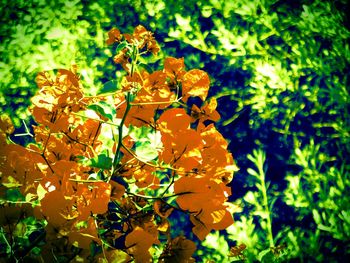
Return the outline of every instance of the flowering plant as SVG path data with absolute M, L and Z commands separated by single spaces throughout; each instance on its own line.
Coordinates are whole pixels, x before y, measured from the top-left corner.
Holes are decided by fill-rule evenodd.
M 186 70 L 183 58 L 166 57 L 162 70 L 153 71 L 148 65 L 140 64 L 140 58 L 150 53 L 157 54 L 159 48 L 152 34 L 142 26 L 137 26 L 132 34 L 123 34 L 117 29 L 112 29 L 108 34 L 107 44 L 116 46 L 115 63 L 121 64 L 126 73 L 120 83 L 113 80 L 106 83 L 100 93 L 94 96 L 84 96 L 76 66 L 69 70 L 59 69 L 54 77 L 47 72 L 40 72 L 36 79 L 39 91 L 32 99 L 31 112 L 37 124 L 33 128 L 34 142 L 25 147 L 12 143 L 10 137 L 14 130 L 10 119 L 5 116 L 1 117 L 0 128 L 1 179 L 2 191 L 18 188 L 24 199 L 33 205 L 33 214 L 37 218 L 46 220 L 46 244 L 54 256 L 63 245 L 71 248 L 75 257 L 95 257 L 102 262 L 123 261 L 148 262 L 152 259 L 151 246 L 160 246 L 162 250 L 158 258 L 159 262 L 191 262 L 196 246 L 193 241 L 182 236 L 173 237 L 173 227 L 171 217 L 174 211 L 185 214 L 193 225 L 192 232 L 200 240 L 204 240 L 211 230 L 223 230 L 233 223 L 231 204 L 227 202 L 231 190 L 227 185 L 231 180 L 236 167 L 232 156 L 227 150 L 228 144 L 213 123 L 221 118 L 216 110 L 217 103 L 214 97 L 207 101 L 210 80 L 207 73 L 198 69 Z

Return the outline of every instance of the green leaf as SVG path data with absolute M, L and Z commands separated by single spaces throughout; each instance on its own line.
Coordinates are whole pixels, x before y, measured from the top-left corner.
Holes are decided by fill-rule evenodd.
M 8 188 L 13 188 L 20 187 L 21 185 L 15 178 L 11 176 L 7 176 L 7 182 L 4 182 L 3 185 Z
M 330 232 L 332 232 L 332 228 L 328 226 L 326 226 L 322 224 L 319 224 L 317 225 L 318 229 L 328 232 L 332 233 Z
M 110 81 L 109 81 L 105 83 L 104 84 L 102 88 L 97 94 L 110 93 L 120 90 L 120 88 L 117 81 L 116 80 L 112 80 Z
M 128 43 L 125 41 L 124 41 L 119 44 L 118 45 L 115 51 L 115 54 L 117 54 L 122 51 L 122 50 L 128 46 Z
M 249 203 L 253 204 L 256 203 L 256 197 L 255 197 L 253 192 L 251 191 L 249 191 L 249 193 L 248 191 L 244 197 L 244 200 Z
M 152 73 L 153 71 L 153 69 L 147 64 L 143 63 L 139 63 L 139 66 L 145 70 L 149 73 Z
M 254 169 L 250 168 L 248 168 L 247 171 L 250 175 L 257 177 L 259 177 L 259 175 Z
M 108 119 L 112 121 L 115 115 L 116 115 L 116 111 L 113 105 L 111 105 L 104 101 L 99 101 L 99 102 L 88 106 L 88 109 L 94 110 L 95 112 Z
M 86 163 L 88 165 L 92 167 L 103 169 L 110 169 L 112 166 L 112 158 L 109 157 L 105 154 L 100 154 L 98 156 L 88 160 Z
M 314 220 L 316 224 L 320 224 L 321 223 L 321 219 L 320 215 L 316 209 L 313 209 L 312 212 Z
M 31 251 L 31 253 L 37 256 L 40 256 L 42 250 L 40 250 L 42 249 L 38 247 L 34 247 Z
M 258 256 L 258 260 L 261 262 L 274 262 L 275 257 L 274 256 L 269 247 L 268 249 L 266 249 L 260 252 Z
M 18 201 L 24 201 L 25 199 L 24 197 L 19 190 L 19 189 L 15 188 L 17 189 L 9 189 L 6 191 L 5 198 L 6 200 L 15 202 Z
M 130 125 L 129 128 L 129 135 L 134 141 L 141 142 L 149 141 L 148 137 L 148 133 L 149 134 L 153 132 L 153 128 L 144 126 L 138 127 L 137 127 Z
M 147 162 L 152 160 L 158 157 L 158 151 L 154 148 L 150 142 L 146 141 L 147 142 L 137 142 L 136 144 L 136 148 L 135 153 L 138 157 L 140 159 L 143 161 Z

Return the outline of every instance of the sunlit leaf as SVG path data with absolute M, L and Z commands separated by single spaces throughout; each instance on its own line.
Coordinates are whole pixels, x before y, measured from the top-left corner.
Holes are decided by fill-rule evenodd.
M 116 114 L 116 112 L 115 107 L 114 107 L 106 102 L 104 101 L 100 101 L 96 103 L 88 106 L 88 109 L 92 109 L 93 110 L 97 113 L 106 118 L 110 120 L 114 120 L 113 119 Z
M 147 162 L 152 160 L 158 157 L 158 153 L 157 149 L 154 148 L 150 142 L 146 141 L 147 142 L 138 142 L 135 144 L 136 148 L 135 153 L 141 160 Z

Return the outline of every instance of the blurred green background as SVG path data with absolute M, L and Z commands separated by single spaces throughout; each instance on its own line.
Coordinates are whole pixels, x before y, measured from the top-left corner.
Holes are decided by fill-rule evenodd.
M 212 82 L 210 94 L 218 99 L 218 109 L 222 117 L 217 127 L 230 142 L 230 148 L 240 169 L 231 184 L 233 192 L 231 200 L 242 208 L 235 216 L 236 223 L 226 231 L 211 234 L 197 252 L 195 256 L 198 262 L 206 262 L 210 259 L 219 262 L 239 261 L 240 257 L 228 256 L 230 247 L 244 243 L 247 247 L 242 253 L 248 261 L 279 262 L 289 261 L 338 262 L 350 257 L 350 98 L 349 94 L 350 78 L 350 21 L 346 14 L 350 13 L 349 2 L 345 0 L 299 0 L 209 0 L 205 1 L 179 0 L 143 0 L 77 1 L 57 0 L 7 1 L 1 0 L 0 31 L 0 111 L 12 117 L 19 131 L 24 130 L 23 120 L 29 125 L 32 121 L 27 110 L 31 96 L 36 92 L 35 77 L 39 71 L 61 68 L 69 68 L 72 63 L 77 63 L 86 92 L 94 94 L 107 81 L 120 76 L 112 62 L 112 50 L 105 45 L 106 32 L 113 27 L 117 27 L 123 32 L 132 32 L 134 27 L 141 24 L 154 33 L 162 48 L 157 63 L 161 63 L 165 56 L 184 57 L 187 69 L 200 68 L 208 72 Z

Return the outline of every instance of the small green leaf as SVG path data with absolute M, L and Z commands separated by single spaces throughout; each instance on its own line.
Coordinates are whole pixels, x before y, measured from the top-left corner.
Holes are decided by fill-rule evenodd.
M 250 175 L 257 177 L 259 177 L 259 175 L 254 169 L 250 168 L 248 168 L 247 171 Z
M 315 221 L 316 224 L 320 224 L 321 223 L 321 219 L 320 215 L 316 209 L 314 209 L 312 210 L 313 216 L 313 217 Z
M 119 44 L 118 45 L 115 51 L 115 54 L 117 54 L 122 51 L 122 50 L 128 46 L 128 43 L 125 41 L 124 41 Z
M 152 73 L 153 71 L 153 69 L 147 64 L 143 63 L 139 63 L 139 66 L 145 70 L 149 73 Z
M 249 203 L 254 204 L 256 201 L 256 199 L 253 192 L 251 191 L 249 191 L 249 193 L 248 191 L 244 197 L 244 200 Z
M 24 201 L 25 199 L 24 197 L 19 190 L 19 189 L 15 188 L 17 189 L 9 189 L 6 191 L 5 198 L 6 200 L 15 202 L 18 201 Z
M 109 157 L 105 154 L 100 154 L 98 156 L 88 160 L 86 164 L 92 167 L 103 169 L 110 169 L 112 166 L 112 158 Z
M 93 174 L 89 174 L 88 179 L 89 180 L 97 180 L 98 176 L 98 174 L 96 173 L 91 173 Z
M 37 256 L 40 256 L 41 252 L 41 248 L 37 247 L 35 247 L 31 250 L 31 254 L 33 254 Z
M 118 84 L 117 80 L 112 80 L 110 81 L 109 81 L 105 83 L 104 84 L 102 88 L 97 94 L 110 93 L 120 90 L 120 88 Z
M 99 101 L 98 103 L 94 104 L 88 106 L 88 109 L 94 110 L 97 113 L 104 117 L 110 119 L 108 120 L 113 120 L 113 118 L 116 114 L 116 112 L 115 108 L 111 105 L 104 101 Z
M 332 233 L 330 232 L 332 232 L 332 228 L 324 225 L 322 224 L 318 224 L 317 228 L 318 226 L 318 229 L 328 232 Z
M 11 176 L 7 176 L 7 182 L 4 182 L 3 185 L 8 188 L 13 188 L 20 187 L 21 185 L 15 178 Z
M 258 260 L 261 262 L 274 262 L 274 256 L 269 247 L 268 249 L 266 249 L 260 252 L 258 256 Z
M 28 193 L 25 197 L 25 201 L 27 202 L 31 202 L 35 200 L 37 196 L 37 195 L 30 193 Z

